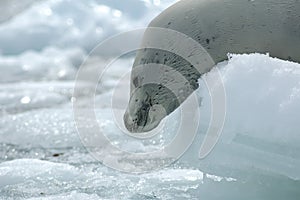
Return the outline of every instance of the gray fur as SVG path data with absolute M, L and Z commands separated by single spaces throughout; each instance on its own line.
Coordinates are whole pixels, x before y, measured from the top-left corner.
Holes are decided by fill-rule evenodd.
M 172 29 L 185 34 L 192 38 L 202 45 L 216 63 L 226 60 L 228 53 L 268 53 L 273 57 L 291 61 L 300 62 L 300 0 L 258 0 L 254 1 L 250 0 L 182 0 L 164 11 L 150 23 L 149 27 L 159 27 Z M 128 108 L 123 119 L 128 130 L 132 132 L 141 132 L 148 131 L 156 127 L 163 118 L 175 110 L 198 86 L 197 81 L 202 74 L 210 70 L 214 66 L 207 66 L 200 73 L 189 63 L 184 59 L 172 53 L 154 49 L 144 49 L 138 51 L 133 67 L 131 86 L 131 97 Z M 188 80 L 191 90 L 187 89 L 182 100 L 176 100 L 177 95 L 168 94 L 172 92 L 163 87 L 152 85 L 151 87 L 143 85 L 143 80 L 148 74 L 140 70 L 136 72 L 134 70 L 136 66 L 141 65 L 148 67 L 149 63 L 164 64 L 179 72 Z M 160 105 L 164 109 L 155 114 L 156 110 L 150 111 L 156 120 L 149 121 L 149 111 L 153 104 Z M 145 34 L 143 43 L 150 42 Z M 184 88 L 183 83 L 179 83 L 177 88 Z M 166 84 L 173 80 L 167 80 L 161 84 Z M 140 111 L 146 107 L 146 112 Z

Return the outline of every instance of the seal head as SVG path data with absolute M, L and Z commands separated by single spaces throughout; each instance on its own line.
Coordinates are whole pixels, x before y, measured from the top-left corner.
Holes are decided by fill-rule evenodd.
M 170 112 L 172 110 L 176 109 L 180 105 L 175 95 L 167 88 L 159 84 L 147 84 L 140 87 L 136 88 L 131 97 L 126 111 L 124 115 L 124 122 L 126 127 L 129 131 L 133 133 L 140 132 L 146 132 L 151 130 L 157 127 L 163 118 L 165 118 Z M 168 104 L 165 99 L 171 100 Z
M 300 62 L 300 56 L 299 52 L 300 44 L 299 14 L 300 6 L 299 2 L 292 0 L 285 1 L 269 0 L 252 1 L 230 0 L 187 0 L 178 2 L 164 11 L 149 24 L 149 27 L 154 27 L 170 29 L 184 34 L 202 46 L 214 63 L 218 63 L 227 59 L 227 53 L 234 53 L 239 54 L 246 53 L 264 53 L 268 52 L 272 57 Z M 173 53 L 174 42 L 168 42 L 169 38 L 156 34 L 151 34 L 146 31 L 143 38 L 142 45 L 144 49 L 138 50 L 133 67 L 133 71 L 131 75 L 131 98 L 123 121 L 130 132 L 143 132 L 148 131 L 156 127 L 164 117 L 172 112 L 181 104 L 185 101 L 190 94 L 198 88 L 198 79 L 204 74 L 210 71 L 215 66 L 210 63 L 205 62 L 206 57 L 199 55 L 200 68 L 193 63 L 187 62 L 186 58 L 181 57 Z M 177 79 L 181 76 L 173 76 L 173 72 L 161 69 L 161 65 L 168 66 L 183 76 L 188 81 L 184 81 Z M 169 51 L 163 51 L 160 49 L 152 49 L 150 44 L 159 42 L 164 43 Z M 158 88 L 159 84 L 171 89 L 169 92 L 166 88 L 162 93 Z M 142 66 L 140 71 L 134 71 L 138 66 Z M 152 81 L 150 80 L 158 76 L 158 80 Z M 150 82 L 157 84 L 145 86 Z M 186 89 L 187 83 L 191 89 Z M 156 66 L 149 66 L 152 62 Z M 193 49 L 189 53 L 193 54 Z
M 199 72 L 185 59 L 173 53 L 158 49 L 147 48 L 138 51 L 131 74 L 131 87 L 130 98 L 127 109 L 123 118 L 125 126 L 129 131 L 133 133 L 150 131 L 158 126 L 162 119 L 164 118 L 176 109 L 198 86 L 198 80 L 200 76 Z

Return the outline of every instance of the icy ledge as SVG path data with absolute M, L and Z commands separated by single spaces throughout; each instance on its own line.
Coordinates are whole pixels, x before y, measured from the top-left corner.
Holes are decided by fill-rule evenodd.
M 300 65 L 296 63 L 286 61 L 259 54 L 251 54 L 249 55 L 230 55 L 229 61 L 218 64 L 217 68 L 220 72 L 224 83 L 226 94 L 226 119 L 222 133 L 217 144 L 211 153 L 203 160 L 196 159 L 210 118 L 210 97 L 202 80 L 199 82 L 202 87 L 197 90 L 197 95 L 203 98 L 201 109 L 201 119 L 199 131 L 195 143 L 182 159 L 206 172 L 223 176 L 227 176 L 245 179 L 254 174 L 264 174 L 280 176 L 285 176 L 296 180 L 300 180 L 300 132 L 300 125 L 299 121 L 300 117 Z

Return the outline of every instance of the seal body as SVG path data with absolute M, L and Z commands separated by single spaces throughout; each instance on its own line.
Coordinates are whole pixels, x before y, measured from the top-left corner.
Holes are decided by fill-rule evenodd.
M 273 57 L 291 61 L 300 62 L 300 0 L 263 0 L 256 1 L 248 0 L 182 0 L 170 7 L 164 11 L 150 23 L 149 27 L 157 27 L 171 29 L 182 33 L 190 37 L 204 47 L 215 63 L 217 63 L 227 59 L 227 53 L 268 53 Z M 197 80 L 205 73 L 211 69 L 213 65 L 203 67 L 203 70 L 196 69 L 185 59 L 173 53 L 158 49 L 145 48 L 138 51 L 133 66 L 131 78 L 131 96 L 127 110 L 124 116 L 124 123 L 128 130 L 132 132 L 143 132 L 151 130 L 156 127 L 163 118 L 175 110 L 192 92 L 198 88 L 198 84 Z M 180 73 L 189 83 L 191 90 L 187 90 L 182 100 L 176 99 L 177 95 L 173 93 L 162 84 L 144 84 L 143 79 L 151 74 L 144 71 L 146 70 L 135 70 L 138 66 L 142 68 L 148 68 L 150 63 L 166 65 Z M 149 37 L 146 32 L 142 42 L 144 44 L 151 43 L 156 37 Z M 182 84 L 178 83 L 178 88 L 184 88 Z M 152 66 L 152 70 L 156 70 L 156 66 Z M 169 73 L 166 69 L 165 73 Z

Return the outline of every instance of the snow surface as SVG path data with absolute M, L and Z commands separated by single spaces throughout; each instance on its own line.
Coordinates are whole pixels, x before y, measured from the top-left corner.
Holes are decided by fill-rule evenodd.
M 196 92 L 202 99 L 200 129 L 194 144 L 179 161 L 164 169 L 140 175 L 126 174 L 107 168 L 92 157 L 82 145 L 75 127 L 72 108 L 74 80 L 78 68 L 93 47 L 106 38 L 116 33 L 134 28 L 146 26 L 151 19 L 174 1 L 104 0 L 47 0 L 36 3 L 11 19 L 0 24 L 0 158 L 0 199 L 93 199 L 254 199 L 299 199 L 300 173 L 299 135 L 300 125 L 298 121 L 300 117 L 300 65 L 258 54 L 244 55 L 231 55 L 229 61 L 217 64 L 225 85 L 227 100 L 227 114 L 223 132 L 215 148 L 205 160 L 198 160 L 198 154 L 210 117 L 210 98 L 204 83 L 200 78 L 200 87 Z M 114 88 L 121 76 L 130 71 L 132 58 L 122 58 L 115 62 L 107 73 L 101 87 L 96 92 L 96 113 L 101 129 L 114 144 L 127 151 L 145 151 L 158 148 L 170 141 L 179 118 L 179 110 L 168 117 L 163 132 L 148 141 L 129 139 L 121 132 L 110 108 Z M 89 65 L 95 66 L 103 61 L 101 57 L 91 58 Z M 85 108 L 84 91 L 81 103 Z

